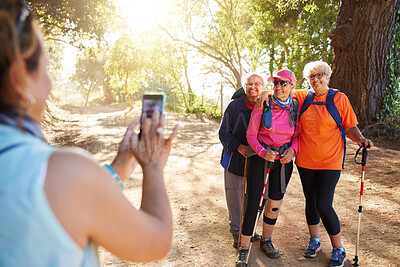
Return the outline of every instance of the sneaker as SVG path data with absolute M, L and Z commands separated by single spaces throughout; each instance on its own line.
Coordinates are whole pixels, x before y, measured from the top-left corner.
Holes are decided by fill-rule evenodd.
M 307 258 L 315 258 L 317 254 L 321 249 L 320 244 L 321 243 L 314 238 L 310 238 L 309 243 L 307 247 L 304 252 L 304 256 Z
M 236 233 L 232 233 L 233 241 L 233 246 L 234 248 L 238 248 L 239 233 L 238 232 Z
M 333 248 L 332 252 L 332 256 L 329 262 L 328 266 L 331 267 L 342 267 L 347 260 L 346 252 L 345 251 L 338 248 Z
M 280 255 L 279 250 L 275 249 L 270 238 L 265 238 L 264 241 L 260 241 L 260 245 L 261 249 L 265 251 L 266 255 L 271 258 L 276 258 L 280 257 Z
M 248 247 L 243 247 L 245 248 L 239 248 L 238 256 L 235 265 L 237 267 L 246 267 L 247 265 L 247 263 L 246 263 L 249 251 Z

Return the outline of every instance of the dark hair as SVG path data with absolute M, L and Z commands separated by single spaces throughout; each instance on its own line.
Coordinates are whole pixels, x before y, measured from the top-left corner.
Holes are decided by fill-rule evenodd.
M 28 71 L 33 72 L 38 68 L 39 60 L 42 50 L 37 32 L 37 28 L 33 14 L 29 10 L 23 0 L 1 0 L 0 3 L 0 105 L 4 104 L 4 95 L 10 88 L 8 77 L 9 69 L 12 63 L 20 59 L 24 60 L 27 66 Z

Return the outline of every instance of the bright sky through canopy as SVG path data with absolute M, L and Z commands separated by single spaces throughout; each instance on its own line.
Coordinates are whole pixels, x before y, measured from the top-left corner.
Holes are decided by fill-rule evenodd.
M 157 27 L 156 22 L 160 23 L 164 23 L 168 17 L 168 13 L 172 5 L 172 1 L 168 0 L 119 0 L 120 4 L 120 8 L 121 16 L 127 19 L 127 25 L 131 28 L 133 32 L 144 32 L 153 30 Z

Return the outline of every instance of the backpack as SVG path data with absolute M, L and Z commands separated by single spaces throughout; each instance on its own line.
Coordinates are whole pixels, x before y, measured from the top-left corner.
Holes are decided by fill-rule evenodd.
M 238 98 L 245 94 L 245 91 L 243 87 L 240 87 L 240 88 L 236 90 L 234 94 L 232 95 L 231 100 Z
M 343 160 L 342 164 L 342 168 L 344 168 L 345 157 L 346 151 L 346 136 L 345 131 L 342 124 L 342 120 L 340 116 L 339 112 L 334 102 L 334 97 L 337 92 L 339 92 L 339 90 L 331 88 L 330 88 L 327 95 L 326 100 L 326 102 L 314 102 L 315 93 L 313 89 L 309 90 L 300 111 L 299 116 L 299 121 L 301 116 L 304 113 L 310 105 L 325 105 L 328 111 L 335 121 L 340 130 L 343 143 L 344 147 Z
M 266 128 L 267 129 L 271 129 L 272 111 L 271 113 L 272 107 L 272 99 L 273 98 L 269 97 L 269 101 L 267 106 L 265 100 L 263 104 L 263 109 L 262 122 L 260 125 L 260 130 L 262 126 Z M 282 108 L 281 106 L 281 109 L 288 109 L 289 111 L 289 122 L 290 126 L 296 128 L 298 109 L 299 103 L 297 99 L 292 99 L 292 103 L 291 103 L 289 108 Z

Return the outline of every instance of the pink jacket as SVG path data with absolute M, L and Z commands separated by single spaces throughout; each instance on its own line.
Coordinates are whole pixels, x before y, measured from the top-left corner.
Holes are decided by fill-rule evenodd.
M 262 120 L 263 109 L 254 108 L 252 112 L 246 135 L 249 144 L 256 153 L 262 157 L 264 157 L 266 153 L 266 150 L 262 151 L 263 147 L 260 143 L 262 143 L 271 146 L 281 146 L 287 143 L 291 143 L 291 147 L 295 150 L 296 154 L 298 150 L 299 134 L 301 131 L 301 125 L 299 122 L 297 116 L 296 130 L 292 127 L 290 127 L 289 120 L 289 110 L 285 110 L 281 109 L 277 105 L 273 104 L 272 112 L 271 127 L 269 130 L 262 126 L 260 129 L 260 124 Z M 276 160 L 281 158 L 278 153 Z

